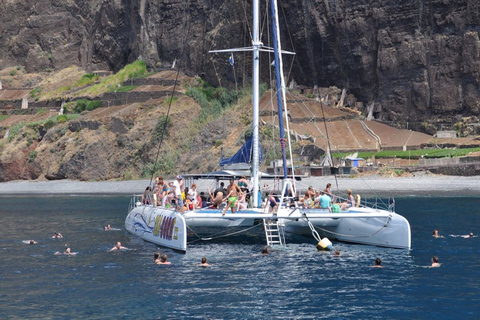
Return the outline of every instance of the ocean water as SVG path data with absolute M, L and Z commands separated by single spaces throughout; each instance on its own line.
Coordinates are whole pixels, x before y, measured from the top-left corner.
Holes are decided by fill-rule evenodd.
M 260 232 L 209 241 L 192 242 L 186 255 L 145 242 L 125 232 L 124 223 L 129 197 L 93 197 L 64 196 L 59 197 L 0 197 L 0 318 L 13 319 L 291 319 L 480 319 L 480 238 L 466 239 L 449 235 L 480 234 L 480 198 L 410 197 L 396 199 L 397 211 L 410 221 L 412 229 L 412 250 L 400 250 L 339 243 L 333 243 L 343 253 L 339 257 L 316 251 L 314 238 L 287 238 L 288 247 L 265 256 L 259 254 L 265 242 Z M 153 264 L 154 252 L 166 253 L 172 263 L 168 266 Z M 131 250 L 117 252 L 106 252 L 119 241 Z M 438 255 L 442 264 L 440 268 L 428 268 L 432 255 Z M 77 254 L 73 256 L 55 255 L 55 251 L 63 251 L 66 244 Z M 196 266 L 204 255 L 212 265 L 206 269 Z M 384 268 L 371 268 L 377 257 L 381 258 Z M 446 238 L 435 239 L 431 235 L 435 228 Z M 63 239 L 50 238 L 56 230 L 64 235 Z M 29 245 L 21 241 L 34 238 L 39 244 Z M 102 231 L 107 223 L 118 230 Z

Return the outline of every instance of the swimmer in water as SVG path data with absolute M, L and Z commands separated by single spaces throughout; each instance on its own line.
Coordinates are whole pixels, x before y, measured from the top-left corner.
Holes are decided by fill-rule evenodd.
M 104 227 L 105 232 L 106 231 L 111 230 L 111 226 L 109 224 L 105 226 Z
M 62 234 L 58 232 L 54 232 L 56 233 L 51 237 L 57 239 L 63 238 Z
M 157 264 L 162 264 L 167 265 L 172 264 L 168 261 L 167 260 L 167 256 L 168 255 L 164 254 L 160 256 L 160 262 Z
M 438 231 L 436 228 L 433 232 L 432 236 L 436 238 L 444 238 L 443 236 L 439 235 Z
M 71 251 L 70 247 L 67 247 L 63 253 L 62 253 L 58 251 L 54 254 L 57 255 L 72 255 L 76 254 L 72 252 Z
M 32 245 L 37 244 L 39 243 L 34 240 L 24 240 L 23 243 Z
M 441 263 L 440 265 L 439 260 L 437 256 L 433 256 L 431 260 L 432 262 L 431 266 L 429 267 L 440 267 Z
M 122 242 L 117 242 L 115 246 L 111 249 L 110 248 L 109 252 L 119 250 L 127 250 L 128 248 L 122 246 L 121 243 Z
M 201 262 L 198 266 L 205 267 L 210 266 L 209 262 L 208 264 L 207 261 L 206 257 L 202 257 Z
M 383 266 L 381 264 L 382 260 L 379 258 L 378 257 L 375 261 L 375 265 L 370 266 L 372 267 L 383 268 Z
M 470 238 L 475 237 L 473 233 L 469 233 L 468 235 L 462 235 L 463 238 Z

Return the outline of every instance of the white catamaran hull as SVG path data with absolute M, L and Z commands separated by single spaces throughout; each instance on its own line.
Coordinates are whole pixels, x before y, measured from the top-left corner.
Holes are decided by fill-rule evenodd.
M 125 221 L 125 227 L 127 231 L 149 242 L 177 250 L 182 251 L 186 251 L 187 246 L 186 242 L 187 238 L 186 224 L 182 215 L 175 212 L 174 210 L 146 205 L 138 205 L 129 212 Z
M 365 208 L 355 208 L 345 212 L 336 214 L 326 213 L 326 215 L 331 216 L 334 221 L 327 225 L 325 218 L 313 218 L 316 214 L 312 213 L 313 210 L 299 210 L 306 215 L 312 224 L 321 237 L 326 237 L 332 240 L 336 240 L 344 242 L 402 249 L 409 249 L 411 246 L 411 235 L 409 222 L 402 216 L 395 213 L 384 210 Z M 289 233 L 305 235 L 311 235 L 311 230 L 306 219 L 301 219 L 297 221 L 289 219 L 284 221 L 285 225 L 285 231 Z
M 125 222 L 126 230 L 149 242 L 181 251 L 187 251 L 187 227 L 198 233 L 204 228 L 218 228 L 243 227 L 247 228 L 264 219 L 278 220 L 279 223 L 285 225 L 285 229 L 288 233 L 312 236 L 312 231 L 308 223 L 310 221 L 315 230 L 323 237 L 344 242 L 371 245 L 394 248 L 409 249 L 411 245 L 410 225 L 405 218 L 395 213 L 384 210 L 365 208 L 354 208 L 344 212 L 336 213 L 331 213 L 327 210 L 311 209 L 295 209 L 283 208 L 274 214 L 270 213 L 264 213 L 264 209 L 251 209 L 243 210 L 234 214 L 226 213 L 223 217 L 221 209 L 202 209 L 194 211 L 188 211 L 182 214 L 171 209 L 136 204 L 129 213 Z

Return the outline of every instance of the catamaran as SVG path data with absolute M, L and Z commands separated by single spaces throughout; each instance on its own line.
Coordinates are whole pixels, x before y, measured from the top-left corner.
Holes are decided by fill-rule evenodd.
M 252 96 L 253 112 L 253 121 L 251 171 L 243 172 L 223 172 L 222 175 L 237 178 L 243 175 L 251 176 L 252 186 L 251 195 L 253 199 L 251 207 L 234 213 L 223 213 L 223 209 L 207 208 L 195 209 L 184 211 L 141 202 L 140 196 L 133 196 L 130 202 L 128 214 L 125 221 L 125 226 L 127 231 L 147 241 L 183 252 L 187 250 L 187 230 L 195 231 L 204 228 L 250 228 L 263 223 L 267 246 L 285 246 L 288 233 L 313 236 L 323 246 L 328 247 L 329 239 L 352 243 L 403 249 L 409 249 L 411 245 L 411 234 L 409 222 L 402 216 L 394 212 L 394 202 L 382 206 L 378 201 L 370 205 L 354 206 L 340 212 L 333 212 L 329 209 L 307 208 L 295 201 L 296 189 L 293 171 L 290 179 L 287 175 L 286 145 L 290 138 L 285 138 L 283 121 L 286 122 L 288 133 L 288 117 L 283 118 L 284 110 L 286 115 L 285 83 L 283 76 L 281 54 L 294 54 L 282 50 L 279 36 L 277 5 L 276 0 L 271 0 L 274 48 L 264 46 L 260 39 L 259 24 L 259 0 L 253 0 L 253 26 L 251 47 L 210 51 L 227 53 L 249 51 L 253 54 Z M 268 210 L 268 205 L 261 205 L 259 199 L 260 180 L 263 174 L 259 171 L 260 161 L 259 130 L 259 54 L 263 52 L 274 52 L 277 89 L 278 115 L 283 164 L 283 187 L 278 195 L 279 201 L 274 211 Z

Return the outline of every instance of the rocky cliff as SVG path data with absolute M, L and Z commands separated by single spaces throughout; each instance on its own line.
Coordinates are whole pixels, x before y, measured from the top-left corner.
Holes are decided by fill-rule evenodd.
M 464 117 L 480 115 L 480 21 L 480 3 L 476 0 L 426 0 L 410 1 L 317 0 L 303 1 L 283 1 L 280 15 L 283 22 L 283 40 L 286 48 L 295 50 L 297 54 L 294 61 L 286 61 L 290 79 L 307 86 L 328 87 L 332 85 L 346 89 L 364 103 L 375 102 L 379 111 L 377 116 L 387 121 L 410 122 L 418 127 L 423 122 L 432 121 L 454 123 Z M 227 85 L 249 79 L 249 55 L 239 55 L 236 59 L 236 74 L 229 68 L 226 55 L 209 55 L 208 50 L 250 45 L 250 3 L 241 1 L 201 0 L 197 1 L 103 0 L 5 0 L 0 3 L 0 69 L 21 64 L 29 71 L 63 68 L 75 64 L 89 70 L 108 69 L 117 70 L 127 63 L 140 58 L 152 67 L 169 64 L 176 60 L 180 67 L 190 73 L 203 75 L 213 83 Z M 264 43 L 269 43 L 265 32 Z

